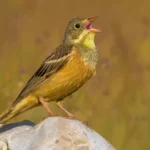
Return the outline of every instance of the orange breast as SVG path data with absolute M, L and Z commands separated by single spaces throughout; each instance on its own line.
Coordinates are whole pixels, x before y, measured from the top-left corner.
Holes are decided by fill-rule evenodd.
M 75 91 L 83 85 L 93 74 L 95 70 L 96 69 L 92 66 L 88 64 L 85 64 L 85 63 L 81 58 L 76 50 L 73 50 L 72 54 L 71 55 L 71 59 L 70 59 L 65 67 L 57 72 L 52 77 L 48 79 L 31 94 L 35 94 L 33 95 L 46 98 L 49 101 L 57 100 L 63 98 L 67 96 L 71 93 Z

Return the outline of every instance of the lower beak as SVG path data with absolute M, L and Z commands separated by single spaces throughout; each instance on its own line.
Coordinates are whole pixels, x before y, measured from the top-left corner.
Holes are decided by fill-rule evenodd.
M 102 31 L 98 29 L 97 29 L 90 27 L 92 28 L 87 29 L 91 32 L 98 33 Z M 90 17 L 92 18 L 88 18 L 88 20 L 91 24 L 97 17 Z
M 98 33 L 102 32 L 98 29 L 92 28 L 89 29 L 90 32 Z

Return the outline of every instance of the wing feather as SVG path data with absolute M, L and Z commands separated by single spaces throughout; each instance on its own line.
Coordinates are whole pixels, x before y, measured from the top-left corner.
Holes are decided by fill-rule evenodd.
M 48 57 L 46 59 L 41 65 L 39 68 L 27 83 L 19 95 L 16 100 L 13 104 L 19 103 L 18 102 L 32 91 L 38 86 L 43 83 L 46 79 L 51 77 L 53 75 L 63 67 L 64 67 L 66 63 L 67 63 L 70 58 L 70 56 L 72 49 L 72 45 L 69 45 L 63 44 L 59 46 L 54 53 L 53 53 Z

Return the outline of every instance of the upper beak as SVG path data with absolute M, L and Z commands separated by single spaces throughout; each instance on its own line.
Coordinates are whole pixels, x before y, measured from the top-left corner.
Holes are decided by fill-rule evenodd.
M 87 29 L 91 32 L 93 32 L 98 33 L 102 31 L 98 29 L 97 29 L 90 27 L 92 28 Z M 87 20 L 91 23 L 98 17 L 90 17 L 92 18 L 88 18 Z
M 92 17 L 88 18 L 88 21 L 92 22 L 93 21 L 98 17 L 96 16 L 94 17 Z

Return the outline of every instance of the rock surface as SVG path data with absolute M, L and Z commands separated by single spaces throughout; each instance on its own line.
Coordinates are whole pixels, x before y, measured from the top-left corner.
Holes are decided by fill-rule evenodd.
M 61 117 L 51 117 L 46 119 L 42 122 L 40 124 L 34 125 L 34 123 L 27 121 L 25 121 L 18 123 L 7 125 L 3 126 L 5 127 L 0 128 L 0 150 L 54 150 L 115 150 L 104 138 L 94 131 L 79 121 L 77 120 L 66 119 Z

